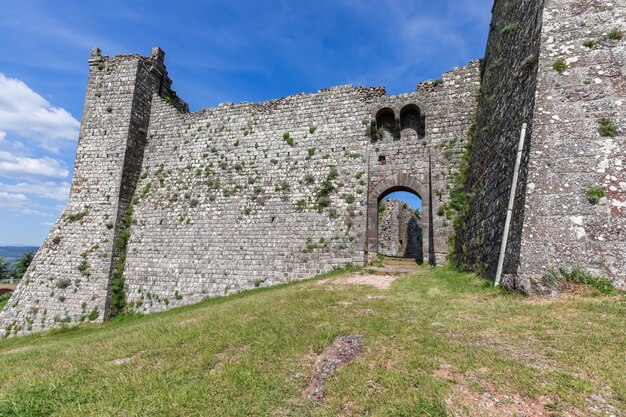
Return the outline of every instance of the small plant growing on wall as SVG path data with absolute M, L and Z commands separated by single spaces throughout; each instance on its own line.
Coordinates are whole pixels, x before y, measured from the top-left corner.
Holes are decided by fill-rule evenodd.
M 90 275 L 90 273 L 88 271 L 90 267 L 90 266 L 86 259 L 83 259 L 77 268 L 79 272 L 80 272 L 82 276 L 89 277 Z
M 275 191 L 286 191 L 290 189 L 289 184 L 287 180 L 283 180 L 276 184 L 274 188 Z
M 519 27 L 519 23 L 517 22 L 510 22 L 501 29 L 501 34 L 507 34 L 516 31 Z
M 593 40 L 588 40 L 583 43 L 583 47 L 584 46 L 590 49 L 594 49 L 597 45 L 597 43 Z
M 601 199 L 605 196 L 605 192 L 603 188 L 599 187 L 592 187 L 588 189 L 587 188 L 586 195 L 588 200 L 591 204 L 596 205 L 600 202 Z
M 558 60 L 554 62 L 553 67 L 554 70 L 561 74 L 568 68 L 567 65 L 564 60 L 560 59 L 558 59 Z
M 606 137 L 615 137 L 617 134 L 617 127 L 611 119 L 607 118 L 603 118 L 598 121 L 598 130 L 601 136 Z
M 68 216 L 65 220 L 69 223 L 80 222 L 88 215 L 88 213 L 87 209 L 84 210 L 79 212 Z
M 608 33 L 607 38 L 611 40 L 620 40 L 623 38 L 623 34 L 620 30 L 616 29 L 615 29 Z
M 283 139 L 288 145 L 293 146 L 294 144 L 294 142 L 293 137 L 291 137 L 289 132 L 285 132 L 283 135 Z
M 89 321 L 93 321 L 97 319 L 98 318 L 100 314 L 96 306 L 90 313 L 88 317 L 87 317 Z
M 62 278 L 57 281 L 56 286 L 61 289 L 64 289 L 70 286 L 71 284 L 71 280 L 67 278 Z

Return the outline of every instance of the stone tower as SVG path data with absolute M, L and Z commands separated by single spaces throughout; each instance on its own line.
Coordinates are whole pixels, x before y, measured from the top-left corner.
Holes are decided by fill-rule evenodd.
M 111 288 L 116 269 L 125 252 L 124 221 L 140 172 L 149 121 L 151 102 L 155 94 L 170 97 L 182 111 L 187 108 L 170 90 L 171 83 L 163 66 L 164 52 L 155 47 L 149 57 L 134 55 L 109 58 L 101 56 L 99 49 L 93 49 L 89 64 L 90 69 L 69 202 L 45 240 L 9 304 L 0 315 L 0 325 L 6 333 L 23 331 L 28 332 L 61 325 L 86 321 L 101 322 L 111 309 Z
M 494 5 L 492 25 L 482 72 L 481 94 L 467 182 L 468 208 L 457 239 L 457 255 L 462 263 L 491 277 L 495 276 L 521 123 L 528 122 L 529 130 L 526 139 L 509 243 L 507 247 L 504 270 L 509 285 L 529 292 L 551 268 L 579 266 L 612 279 L 617 287 L 626 288 L 626 130 L 626 50 L 623 37 L 626 18 L 626 2 L 555 0 L 518 1 L 497 0 Z M 602 126 L 607 124 L 618 128 L 615 133 Z M 600 201 L 589 197 L 595 192 Z

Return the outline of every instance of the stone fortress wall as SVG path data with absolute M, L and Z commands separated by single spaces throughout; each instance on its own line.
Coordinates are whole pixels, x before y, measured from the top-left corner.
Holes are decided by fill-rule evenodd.
M 397 96 L 386 96 L 384 88 L 342 86 L 262 103 L 224 104 L 192 114 L 172 90 L 161 49 L 155 48 L 150 56 L 125 55 L 108 58 L 95 49 L 90 60 L 90 72 L 70 200 L 0 318 L 0 329 L 5 335 L 23 334 L 63 325 L 103 321 L 122 307 L 138 312 L 154 312 L 252 288 L 306 278 L 350 263 L 361 265 L 377 255 L 377 242 L 370 239 L 370 201 L 376 189 L 375 207 L 386 194 L 400 189 L 415 192 L 428 204 L 430 187 L 445 188 L 445 173 L 453 169 L 452 161 L 442 150 L 466 136 L 474 110 L 479 73 L 478 61 L 444 74 L 441 82 L 421 84 L 415 92 Z M 451 227 L 439 218 L 429 222 L 432 238 L 423 235 L 432 263 L 444 261 Z M 443 195 L 431 203 L 435 208 L 446 200 Z
M 23 334 L 59 326 L 102 321 L 125 306 L 135 312 L 153 312 L 251 288 L 306 278 L 350 263 L 362 265 L 378 253 L 378 203 L 391 192 L 404 190 L 418 194 L 423 200 L 422 243 L 426 263 L 444 263 L 454 229 L 447 209 L 458 172 L 467 176 L 466 201 L 454 242 L 457 261 L 490 277 L 495 273 L 519 132 L 523 121 L 529 126 L 505 267 L 509 285 L 523 287 L 551 267 L 579 264 L 624 285 L 625 221 L 624 135 L 621 127 L 613 139 L 598 135 L 598 120 L 608 118 L 618 126 L 624 125 L 624 40 L 608 38 L 608 32 L 624 28 L 624 3 L 574 0 L 498 1 L 494 4 L 493 21 L 485 59 L 448 72 L 438 81 L 422 83 L 414 92 L 388 97 L 383 88 L 343 86 L 262 103 L 225 104 L 194 113 L 173 93 L 161 49 L 155 48 L 150 56 L 128 55 L 107 57 L 93 51 L 70 199 L 9 303 L 0 314 L 0 336 Z M 594 186 L 605 192 L 597 205 L 588 203 L 587 191 Z M 473 137 L 468 168 L 461 165 L 469 136 Z M 552 69 L 559 58 L 567 65 L 561 74 Z
M 543 0 L 530 2 L 499 1 L 495 2 L 487 51 L 483 66 L 481 93 L 467 182 L 468 210 L 457 238 L 456 254 L 461 263 L 490 277 L 495 276 L 521 125 L 527 121 L 529 128 L 525 143 L 509 243 L 507 247 L 504 270 L 507 285 L 531 292 L 535 283 L 550 270 L 562 267 L 583 266 L 593 273 L 610 277 L 617 287 L 626 288 L 626 143 L 624 125 L 626 118 L 626 52 L 623 36 L 626 26 L 626 3 L 622 1 Z M 602 135 L 600 131 L 601 119 L 609 120 L 618 129 L 614 135 Z M 596 204 L 588 195 L 594 190 L 603 195 Z

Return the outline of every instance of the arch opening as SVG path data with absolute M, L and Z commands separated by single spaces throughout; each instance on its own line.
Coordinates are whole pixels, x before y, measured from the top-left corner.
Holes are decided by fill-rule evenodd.
M 408 104 L 401 109 L 400 117 L 401 132 L 404 134 L 417 136 L 419 138 L 425 137 L 425 118 L 420 109 L 416 104 Z
M 385 242 L 379 246 L 379 221 L 380 203 L 390 196 L 389 200 L 398 195 L 393 193 L 403 192 L 411 198 L 414 206 L 413 213 L 414 221 L 409 220 L 411 216 L 406 215 L 406 229 L 393 235 L 397 240 L 396 249 L 402 233 L 403 246 L 400 251 L 405 250 L 404 255 L 416 258 L 418 262 L 422 261 L 434 265 L 435 261 L 432 242 L 430 203 L 430 195 L 426 186 L 416 179 L 405 174 L 395 174 L 381 181 L 371 189 L 368 199 L 368 221 L 366 255 L 366 261 L 372 261 L 380 254 L 385 254 Z M 413 243 L 407 252 L 408 242 L 416 242 L 415 236 L 419 236 L 417 243 Z M 384 212 L 380 217 L 381 222 L 385 221 Z M 416 208 L 420 208 L 418 217 L 415 213 Z M 384 252 L 379 252 L 381 247 Z M 399 207 L 402 208 L 402 201 Z M 421 201 L 421 208 L 418 206 Z
M 422 223 L 422 200 L 419 195 L 411 191 L 393 191 L 378 199 L 378 229 L 377 233 L 378 245 L 378 253 L 388 257 L 411 258 L 420 264 L 424 262 Z

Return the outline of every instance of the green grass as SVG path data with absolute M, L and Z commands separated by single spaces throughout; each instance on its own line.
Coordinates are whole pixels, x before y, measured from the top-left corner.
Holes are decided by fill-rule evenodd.
M 338 415 L 381 416 L 450 416 L 471 395 L 479 396 L 493 385 L 506 395 L 518 394 L 530 402 L 546 397 L 552 410 L 559 412 L 576 408 L 584 410 L 591 395 L 600 395 L 619 410 L 626 410 L 624 318 L 626 307 L 623 296 L 570 296 L 557 299 L 528 299 L 496 289 L 483 280 L 445 268 L 430 269 L 424 266 L 417 275 L 399 278 L 388 291 L 365 286 L 322 286 L 315 280 L 256 290 L 148 316 L 124 316 L 104 325 L 90 325 L 0 342 L 0 416 L 334 416 Z M 315 358 L 335 337 L 351 333 L 364 334 L 365 354 L 327 380 L 325 402 L 318 403 L 303 399 L 301 392 L 313 372 Z M 448 380 L 436 371 L 444 364 L 454 371 L 455 381 Z M 459 395 L 457 389 L 464 380 L 469 394 Z M 123 364 L 114 364 L 115 359 L 125 359 Z

